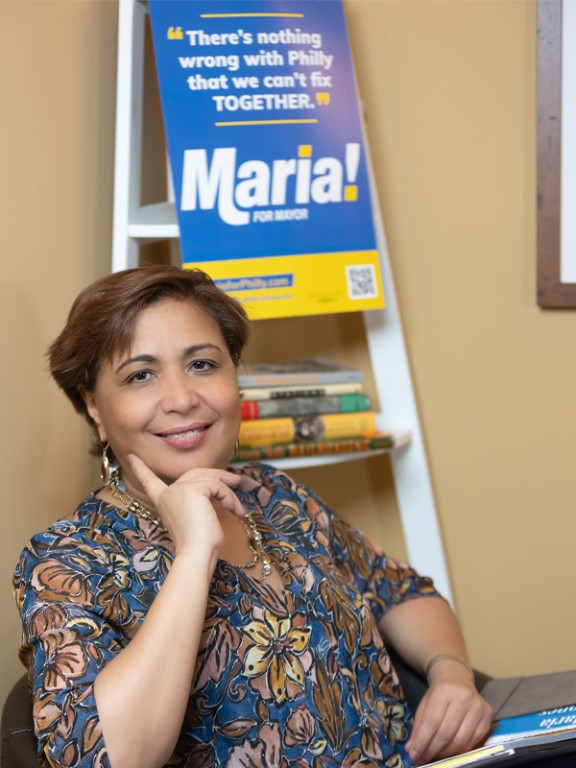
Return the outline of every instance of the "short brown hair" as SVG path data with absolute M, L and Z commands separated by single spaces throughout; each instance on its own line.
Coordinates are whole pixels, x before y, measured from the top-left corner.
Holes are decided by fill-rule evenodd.
M 50 373 L 78 411 L 93 426 L 81 393 L 94 390 L 100 363 L 129 348 L 136 320 L 142 310 L 163 299 L 173 299 L 193 302 L 210 315 L 218 324 L 234 364 L 238 366 L 243 348 L 249 337 L 250 324 L 245 311 L 239 302 L 219 289 L 208 275 L 197 269 L 183 269 L 172 266 L 146 266 L 112 273 L 91 284 L 80 293 L 72 305 L 65 327 L 48 350 Z

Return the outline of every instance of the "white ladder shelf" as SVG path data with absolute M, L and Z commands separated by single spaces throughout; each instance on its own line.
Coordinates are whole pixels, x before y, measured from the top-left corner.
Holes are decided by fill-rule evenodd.
M 396 495 L 409 560 L 421 573 L 432 576 L 439 591 L 451 602 L 452 596 L 421 429 L 384 235 L 380 217 L 376 215 L 377 235 L 386 300 L 386 309 L 363 312 L 370 356 L 380 407 L 389 422 L 392 417 L 400 436 L 399 446 L 390 452 Z M 119 18 L 113 243 L 112 271 L 138 266 L 140 244 L 154 240 L 177 239 L 179 232 L 173 200 L 146 206 L 140 206 L 145 32 L 147 6 L 143 0 L 119 0 Z M 311 466 L 320 462 L 303 458 L 286 460 L 285 466 Z M 325 457 L 320 463 L 329 464 L 336 460 Z M 379 425 L 384 429 L 390 429 L 389 423 Z

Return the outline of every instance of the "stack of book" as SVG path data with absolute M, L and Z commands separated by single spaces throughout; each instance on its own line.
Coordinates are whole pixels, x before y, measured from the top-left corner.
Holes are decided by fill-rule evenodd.
M 242 394 L 242 419 L 239 436 L 239 449 L 236 460 L 242 462 L 376 450 L 393 447 L 394 441 L 393 434 L 379 432 L 369 396 L 363 392 L 363 372 L 322 357 L 316 357 L 282 363 L 245 365 L 239 370 L 238 379 Z

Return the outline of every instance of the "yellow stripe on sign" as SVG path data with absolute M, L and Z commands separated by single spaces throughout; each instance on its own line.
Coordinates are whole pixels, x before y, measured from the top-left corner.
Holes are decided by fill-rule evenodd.
M 199 268 L 221 283 L 223 290 L 241 301 L 252 320 L 308 315 L 330 314 L 383 308 L 385 304 L 383 292 L 378 250 L 328 253 L 279 256 L 214 261 L 189 262 L 184 258 L 183 266 L 188 269 Z M 367 274 L 371 278 L 363 294 L 361 288 L 356 294 L 350 294 L 350 272 L 360 275 Z M 258 212 L 261 226 L 275 225 L 275 210 Z M 307 212 L 306 208 L 293 210 L 294 219 L 299 211 L 303 217 Z M 274 279 L 278 287 L 270 287 Z M 282 211 L 282 215 L 287 215 L 288 211 Z
M 265 125 L 292 124 L 314 124 L 318 123 L 318 119 L 278 119 L 276 120 L 262 120 L 240 121 L 218 122 L 213 123 L 217 127 L 233 127 L 242 126 Z

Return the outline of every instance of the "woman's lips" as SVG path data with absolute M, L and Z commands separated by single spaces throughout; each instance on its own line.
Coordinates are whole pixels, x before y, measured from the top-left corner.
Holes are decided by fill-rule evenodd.
M 201 425 L 186 427 L 180 427 L 163 432 L 156 433 L 157 436 L 166 444 L 181 450 L 186 450 L 197 447 L 203 440 L 210 425 Z

